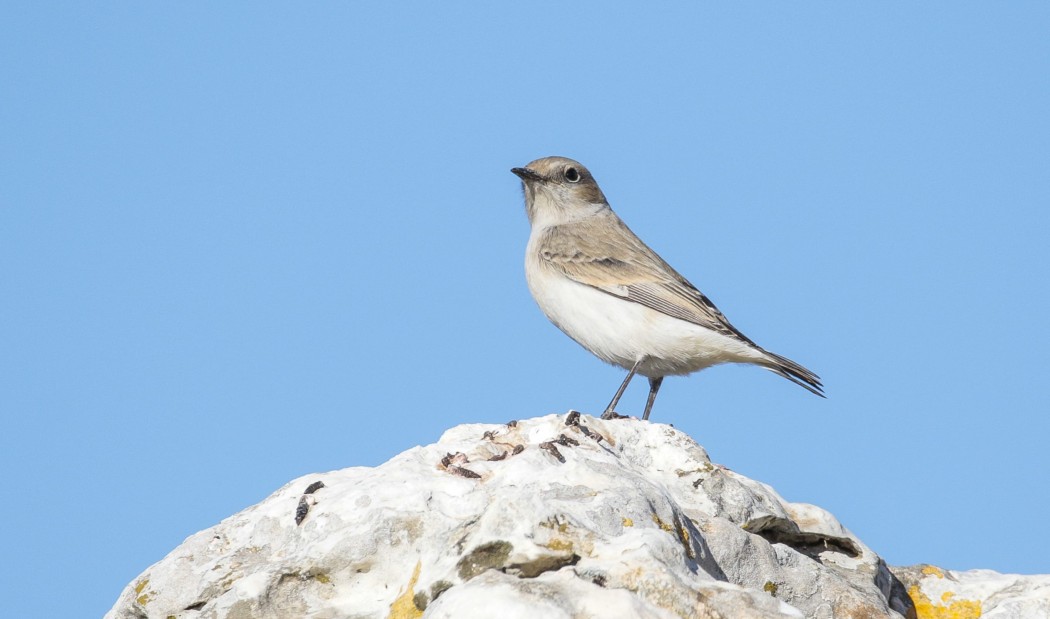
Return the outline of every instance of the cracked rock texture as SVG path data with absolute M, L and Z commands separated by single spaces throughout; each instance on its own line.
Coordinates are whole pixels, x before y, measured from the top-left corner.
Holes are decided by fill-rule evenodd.
M 976 600 L 976 606 L 955 606 L 956 610 L 991 608 L 982 596 L 997 596 L 995 608 L 1047 608 L 1047 577 L 1007 577 L 989 572 L 939 573 L 956 588 L 943 588 L 930 568 L 895 568 L 896 573 L 826 511 L 812 505 L 787 502 L 767 486 L 713 464 L 702 447 L 670 426 L 629 419 L 608 421 L 575 414 L 547 416 L 504 425 L 463 425 L 450 429 L 433 445 L 412 448 L 376 468 L 353 468 L 303 477 L 284 486 L 265 500 L 193 536 L 128 584 L 107 619 L 415 618 L 559 618 L 942 617 L 937 603 Z M 999 577 L 1002 587 L 984 586 Z

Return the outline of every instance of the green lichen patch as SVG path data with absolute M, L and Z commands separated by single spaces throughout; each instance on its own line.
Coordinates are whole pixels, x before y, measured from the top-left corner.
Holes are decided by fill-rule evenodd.
M 556 571 L 566 566 L 574 565 L 579 561 L 580 557 L 575 554 L 570 554 L 564 555 L 558 554 L 556 555 L 544 555 L 530 561 L 511 566 L 511 573 L 515 573 L 522 578 L 534 578 L 547 571 Z
M 416 608 L 421 611 L 425 611 L 429 603 L 429 598 L 426 592 L 420 591 L 416 592 L 413 598 L 413 603 Z
M 457 567 L 460 578 L 467 581 L 489 569 L 498 569 L 504 567 L 513 548 L 511 543 L 500 540 L 486 543 L 476 547 L 458 561 Z
M 430 598 L 432 601 L 437 599 L 442 594 L 453 586 L 451 582 L 444 580 L 438 580 L 431 585 L 430 590 Z

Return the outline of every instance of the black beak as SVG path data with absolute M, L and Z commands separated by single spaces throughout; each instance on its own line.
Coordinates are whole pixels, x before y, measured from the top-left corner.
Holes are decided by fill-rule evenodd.
M 538 173 L 528 168 L 520 168 L 516 167 L 511 169 L 512 172 L 524 181 L 535 181 L 543 179 Z

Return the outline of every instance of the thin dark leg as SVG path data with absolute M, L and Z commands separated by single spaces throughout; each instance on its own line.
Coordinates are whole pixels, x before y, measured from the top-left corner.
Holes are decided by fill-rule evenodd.
M 654 402 L 657 394 L 663 381 L 664 377 L 649 378 L 650 390 L 646 405 L 642 419 L 644 420 L 648 420 Z
M 601 417 L 603 419 L 612 419 L 616 418 L 616 414 L 614 410 L 629 383 L 635 374 L 638 366 L 641 362 L 640 358 L 631 369 L 604 412 Z

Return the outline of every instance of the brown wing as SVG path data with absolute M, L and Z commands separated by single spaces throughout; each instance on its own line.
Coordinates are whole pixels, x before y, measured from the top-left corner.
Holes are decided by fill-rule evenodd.
M 540 259 L 572 280 L 739 340 L 753 347 L 769 358 L 760 365 L 824 398 L 822 383 L 817 375 L 794 361 L 763 349 L 732 326 L 712 302 L 640 240 L 610 209 L 585 220 L 548 228 L 539 246 Z
M 624 299 L 635 302 L 670 316 L 684 320 L 740 340 L 758 348 L 752 341 L 731 325 L 711 301 L 648 247 L 612 211 L 605 211 L 587 219 L 549 228 L 542 239 L 539 249 L 541 259 L 570 279 Z

